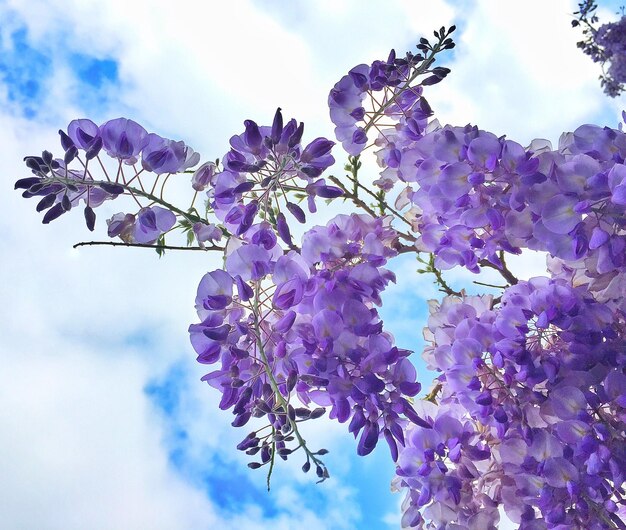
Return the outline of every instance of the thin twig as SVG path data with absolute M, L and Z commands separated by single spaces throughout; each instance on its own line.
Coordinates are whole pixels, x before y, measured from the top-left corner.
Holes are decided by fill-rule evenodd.
M 478 281 L 473 281 L 474 284 L 483 286 L 488 287 L 501 289 L 505 289 L 508 287 L 506 286 L 496 285 Z
M 507 267 L 504 256 L 504 252 L 500 250 L 499 254 L 499 258 L 502 264 L 501 268 L 495 265 L 487 260 L 482 260 L 479 262 L 479 266 L 491 268 L 499 272 L 500 275 L 507 281 L 509 285 L 516 285 L 519 281 L 514 275 Z
M 435 275 L 436 283 L 440 286 L 440 290 L 445 293 L 449 296 L 455 296 L 460 297 L 464 296 L 462 292 L 453 290 L 447 283 L 444 279 L 440 270 L 435 267 L 434 259 L 434 255 L 432 253 L 429 258 L 428 267 L 426 271 Z M 423 262 L 419 257 L 418 259 Z
M 100 241 L 91 241 L 87 242 L 81 242 L 74 244 L 72 248 L 77 248 L 83 246 L 121 246 L 128 247 L 147 248 L 159 250 L 209 251 L 223 251 L 224 247 L 214 245 L 201 247 L 172 246 L 168 245 L 156 245 L 135 243 Z

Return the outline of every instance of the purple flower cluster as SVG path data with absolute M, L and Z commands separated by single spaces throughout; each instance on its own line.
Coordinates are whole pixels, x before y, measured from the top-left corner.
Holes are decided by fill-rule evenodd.
M 372 451 L 381 436 L 389 443 L 394 460 L 403 441 L 402 430 L 407 418 L 427 426 L 417 415 L 407 399 L 419 393 L 415 369 L 406 357 L 411 352 L 394 347 L 392 336 L 382 331 L 382 323 L 374 306 L 381 304 L 380 293 L 395 276 L 382 267 L 395 252 L 391 248 L 397 235 L 385 219 L 375 219 L 365 215 L 340 215 L 323 227 L 314 227 L 304 236 L 301 255 L 293 251 L 283 254 L 269 223 L 254 225 L 245 233 L 245 240 L 228 246 L 225 269 L 207 274 L 200 284 L 196 304 L 201 323 L 190 326 L 191 339 L 199 361 L 207 364 L 220 363 L 221 367 L 202 378 L 223 392 L 222 408 L 233 408 L 236 426 L 244 425 L 253 416 L 268 415 L 274 430 L 281 430 L 289 418 L 275 412 L 296 396 L 302 404 L 330 407 L 330 417 L 349 424 L 349 431 L 359 438 L 357 452 L 363 456 Z
M 124 118 L 116 118 L 108 121 L 99 126 L 89 119 L 82 119 L 74 120 L 68 125 L 67 134 L 60 131 L 62 145 L 66 153 L 66 165 L 69 152 L 73 155 L 71 159 L 78 155 L 79 150 L 85 151 L 85 158 L 89 160 L 96 157 L 102 148 L 111 157 L 129 165 L 136 164 L 140 158 L 144 171 L 153 172 L 157 174 L 180 172 L 199 163 L 200 156 L 182 142 L 170 140 L 153 133 L 148 133 L 142 126 L 131 120 Z
M 152 172 L 157 175 L 182 172 L 198 163 L 200 155 L 180 141 L 176 142 L 148 132 L 139 124 L 126 118 L 117 118 L 106 122 L 99 126 L 89 119 L 75 119 L 68 125 L 67 132 L 59 131 L 62 147 L 65 153 L 63 159 L 54 159 L 50 152 L 44 151 L 42 156 L 28 156 L 24 160 L 35 176 L 19 180 L 15 184 L 16 189 L 25 189 L 23 197 L 43 196 L 37 206 L 37 211 L 46 211 L 42 221 L 47 224 L 83 201 L 85 205 L 84 213 L 87 226 L 90 230 L 94 229 L 96 217 L 94 210 L 106 200 L 114 199 L 128 191 L 127 185 L 136 179 L 140 183 L 139 174 L 143 172 Z M 164 233 L 171 229 L 177 220 L 175 214 L 161 207 L 149 205 L 141 208 L 136 215 L 119 213 L 107 221 L 109 237 L 118 236 L 127 243 L 152 244 Z M 105 169 L 105 178 L 100 181 L 93 178 L 94 167 L 89 168 L 89 161 L 99 159 L 103 168 L 99 155 L 103 152 L 118 162 L 117 174 L 111 179 Z M 129 179 L 125 178 L 123 165 L 133 166 L 140 161 L 143 169 Z M 70 169 L 70 163 L 79 161 L 82 169 Z
M 585 0 L 579 4 L 578 19 L 572 22 L 573 27 L 579 27 L 582 23 L 584 39 L 576 44 L 583 52 L 591 57 L 593 61 L 601 64 L 603 72 L 600 77 L 601 85 L 608 96 L 613 97 L 619 96 L 624 89 L 626 81 L 626 16 L 622 7 L 622 17 L 617 22 L 607 23 L 595 29 L 599 18 L 595 12 L 597 5 L 594 0 Z M 604 69 L 608 63 L 608 69 Z
M 501 139 L 490 133 L 468 126 L 464 128 L 448 126 L 434 130 L 406 145 L 390 160 L 388 148 L 384 149 L 378 161 L 387 167 L 381 174 L 382 179 L 392 184 L 398 181 L 408 184 L 395 202 L 398 207 L 412 206 L 417 213 L 416 230 L 419 234 L 417 245 L 419 250 L 433 252 L 436 257 L 435 263 L 438 268 L 447 269 L 457 265 L 463 266 L 474 272 L 479 272 L 479 262 L 484 259 L 499 266 L 498 251 L 505 250 L 518 254 L 519 249 L 510 242 L 505 223 L 505 216 L 511 208 L 506 203 L 512 191 L 510 184 L 512 174 L 519 178 L 533 171 L 532 163 L 527 162 L 529 157 L 519 144 Z
M 362 64 L 353 68 L 335 84 L 329 95 L 328 102 L 330 110 L 330 117 L 335 126 L 335 134 L 346 152 L 353 156 L 360 154 L 367 145 L 367 130 L 380 118 L 401 119 L 413 130 L 415 134 L 420 135 L 426 124 L 426 119 L 433 114 L 427 102 L 422 96 L 422 87 L 415 84 L 415 69 L 423 59 L 421 55 L 410 55 L 400 60 L 392 49 L 387 61 L 376 61 L 370 66 Z M 372 99 L 371 111 L 366 110 L 366 96 Z M 438 69 L 437 73 L 442 79 L 447 73 L 446 69 Z M 384 92 L 378 97 L 374 96 L 374 92 Z
M 545 528 L 611 528 L 626 478 L 626 444 L 626 356 L 625 315 L 597 302 L 585 288 L 573 288 L 566 281 L 537 278 L 506 289 L 499 307 L 492 308 L 492 297 L 445 298 L 442 304 L 433 308 L 426 337 L 431 343 L 424 355 L 431 367 L 440 371 L 441 399 L 433 411 L 434 430 L 411 427 L 406 435 L 407 443 L 398 460 L 397 487 L 409 487 L 405 504 L 404 527 L 426 528 L 424 518 L 440 524 L 456 523 L 461 528 L 495 528 L 498 518 L 496 507 L 502 504 L 509 518 L 520 524 L 521 530 Z
M 95 215 L 93 208 L 100 206 L 105 200 L 114 198 L 122 191 L 112 187 L 107 189 L 94 185 L 89 185 L 93 181 L 92 177 L 74 170 L 68 170 L 62 161 L 54 159 L 50 152 L 44 151 L 41 157 L 32 156 L 26 158 L 27 165 L 36 176 L 20 179 L 15 184 L 15 189 L 24 189 L 23 198 L 41 197 L 36 207 L 37 212 L 45 212 L 42 221 L 46 225 L 83 201 L 86 205 L 84 211 L 85 219 L 88 229 L 92 231 L 95 225 Z
M 570 261 L 584 259 L 589 268 L 601 275 L 612 273 L 625 265 L 626 229 L 626 134 L 620 130 L 583 125 L 571 134 L 563 135 L 558 150 L 551 150 L 549 145 L 536 143 L 527 149 L 512 141 L 472 127 L 439 127 L 397 149 L 394 143 L 388 144 L 379 152 L 379 163 L 385 167 L 378 182 L 388 191 L 398 182 L 406 184 L 395 203 L 399 209 L 410 207 L 418 235 L 417 249 L 434 253 L 436 267 L 446 269 L 459 265 L 477 273 L 483 260 L 500 267 L 499 251 L 519 253 L 521 248 L 548 251 L 551 255 Z
M 153 206 L 140 209 L 137 215 L 119 213 L 114 215 L 111 219 L 107 220 L 109 237 L 115 237 L 119 236 L 125 242 L 130 243 L 151 244 L 155 243 L 162 234 L 170 230 L 176 222 L 176 218 L 175 214 L 168 210 L 159 206 Z
M 218 172 L 214 165 L 205 165 L 194 177 L 194 187 L 201 190 L 210 185 L 209 194 L 210 203 L 216 215 L 230 231 L 239 236 L 245 233 L 256 221 L 259 216 L 273 225 L 283 240 L 291 244 L 290 236 L 280 202 L 284 200 L 284 209 L 302 224 L 307 217 L 301 207 L 289 198 L 297 194 L 308 198 L 308 208 L 310 212 L 316 212 L 315 197 L 334 198 L 342 194 L 341 189 L 328 185 L 320 175 L 335 161 L 330 152 L 335 143 L 319 136 L 303 148 L 301 142 L 304 126 L 293 119 L 284 125 L 280 107 L 276 112 L 272 126 L 258 126 L 253 120 L 245 120 L 245 132 L 230 139 L 231 149 L 222 159 L 224 170 Z
M 481 530 L 496 530 L 499 519 L 498 504 L 486 493 L 493 489 L 499 476 L 494 474 L 490 464 L 491 451 L 482 434 L 471 419 L 467 419 L 463 406 L 443 404 L 437 405 L 427 401 L 421 401 L 416 406 L 421 414 L 432 421 L 433 429 L 424 429 L 411 424 L 405 431 L 406 446 L 400 453 L 397 464 L 397 475 L 392 484 L 394 490 L 408 489 L 402 505 L 401 528 L 447 528 Z
M 108 220 L 108 234 L 130 244 L 165 247 L 163 236 L 177 225 L 202 249 L 228 235 L 224 251 L 224 266 L 203 276 L 195 300 L 199 321 L 188 328 L 198 361 L 214 368 L 201 379 L 221 392 L 220 409 L 233 411 L 233 427 L 253 426 L 237 448 L 256 458 L 249 467 L 268 466 L 302 448 L 306 456 L 303 471 L 314 469 L 321 481 L 330 476 L 320 457 L 326 450 L 311 451 L 298 428 L 300 423 L 328 413 L 355 435 L 358 455 L 368 455 L 383 438 L 397 467 L 393 487 L 404 490 L 402 528 L 449 530 L 496 529 L 502 510 L 523 530 L 600 530 L 626 527 L 626 132 L 586 124 L 560 138 L 558 149 L 541 140 L 527 147 L 475 127 L 439 126 L 422 94 L 422 87 L 440 82 L 449 70 L 432 66 L 437 53 L 454 45 L 443 27 L 434 45 L 422 38 L 418 54 L 355 67 L 335 85 L 328 99 L 337 138 L 349 155 L 353 186 L 330 186 L 321 175 L 334 161 L 331 141 L 321 137 L 302 145 L 303 123 L 285 122 L 279 108 L 270 127 L 246 119 L 244 132 L 230 139 L 231 150 L 218 162 L 199 165 L 190 179 L 195 195 L 189 208 L 179 208 L 163 200 L 163 187 L 169 175 L 197 165 L 200 156 L 184 144 L 150 134 L 137 123 L 120 117 L 98 126 L 88 119 L 74 120 L 60 136 L 65 157 L 56 160 L 50 152 L 24 159 L 35 175 L 16 182 L 25 197 L 38 196 L 46 224 L 84 201 L 86 226 L 93 231 L 97 206 L 124 193 L 139 205 L 137 213 L 118 213 Z M 433 390 L 425 399 L 414 400 L 421 388 L 408 350 L 397 347 L 380 318 L 381 294 L 396 276 L 385 266 L 399 252 L 430 252 L 429 269 L 448 296 L 440 303 L 432 302 L 423 358 L 439 373 Z M 485 265 L 500 270 L 508 284 L 499 296 L 467 296 L 448 287 L 440 272 L 458 265 L 478 274 Z M 298 247 L 292 241 L 288 216 L 303 224 L 307 215 L 297 203 L 306 199 L 309 212 L 316 212 L 316 198 L 333 199 L 344 196 L 369 213 L 337 216 L 325 225 L 309 228 Z M 519 253 L 525 248 L 549 252 L 549 276 L 519 282 L 504 265 L 504 252 Z M 597 50 L 616 63 L 615 78 L 622 76 L 624 19 L 595 33 Z M 371 191 L 356 178 L 370 129 L 378 130 L 379 191 Z M 207 191 L 205 218 L 193 207 L 197 193 Z M 115 173 L 108 174 L 101 153 L 115 160 Z M 371 207 L 357 194 L 363 190 L 378 203 Z M 386 201 L 387 192 L 396 192 L 394 208 Z M 148 173 L 155 180 L 148 186 L 140 180 Z M 405 233 L 394 227 L 394 221 L 404 222 Z M 390 214 L 373 217 L 373 207 Z M 94 178 L 95 169 L 105 172 L 101 181 Z M 222 224 L 208 222 L 212 212 Z
M 605 90 L 610 96 L 618 95 L 621 90 L 619 86 L 626 82 L 626 16 L 622 16 L 618 22 L 605 24 L 599 27 L 595 37 L 596 44 L 602 48 L 605 60 L 610 62 L 607 74 L 612 83 L 606 85 Z

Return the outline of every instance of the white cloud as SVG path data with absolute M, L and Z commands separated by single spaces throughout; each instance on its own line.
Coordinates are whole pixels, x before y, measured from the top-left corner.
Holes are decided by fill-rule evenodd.
M 471 123 L 500 135 L 505 134 L 526 146 L 534 137 L 547 138 L 555 142 L 562 131 L 572 130 L 583 122 L 587 122 L 609 107 L 597 81 L 598 67 L 576 47 L 576 41 L 580 39 L 579 33 L 571 28 L 569 14 L 576 10 L 575 2 L 570 0 L 513 2 L 500 2 L 496 0 L 486 0 L 475 3 L 466 3 L 467 10 L 463 16 L 465 31 L 457 37 L 457 49 L 450 76 L 432 92 L 431 103 L 443 122 L 459 125 Z
M 48 351 L 32 352 L 32 342 L 11 350 L 11 357 L 2 361 L 10 365 L 0 374 L 1 394 L 0 417 L 3 427 L 0 447 L 3 457 L 0 467 L 4 478 L 0 487 L 0 509 L 4 523 L 13 528 L 69 529 L 74 528 L 130 529 L 215 528 L 214 523 L 218 520 L 210 503 L 201 493 L 183 482 L 170 467 L 159 441 L 159 425 L 141 388 L 146 376 L 146 366 L 139 361 L 128 357 L 111 360 L 81 349 L 75 344 L 50 340 Z
M 144 362 L 129 352 L 118 352 L 115 360 L 83 349 L 77 343 L 50 340 L 50 352 L 31 352 L 31 345 L 14 346 L 9 369 L 0 373 L 0 419 L 4 433 L 0 440 L 2 482 L 0 486 L 0 510 L 12 529 L 134 529 L 138 528 L 161 529 L 290 529 L 305 521 L 314 528 L 327 529 L 351 528 L 351 522 L 358 518 L 350 491 L 336 481 L 326 489 L 327 498 L 337 500 L 321 513 L 314 513 L 301 493 L 286 485 L 279 485 L 274 494 L 280 513 L 274 517 L 265 517 L 252 505 L 244 505 L 238 514 L 223 513 L 201 491 L 185 481 L 172 467 L 161 443 L 163 425 L 143 392 L 143 387 L 150 371 Z M 224 420 L 213 414 L 200 419 L 209 420 L 213 428 L 224 429 Z M 232 449 L 222 441 L 221 445 L 227 452 Z

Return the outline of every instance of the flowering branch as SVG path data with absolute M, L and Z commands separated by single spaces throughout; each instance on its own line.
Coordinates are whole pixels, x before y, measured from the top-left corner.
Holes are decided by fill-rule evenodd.
M 573 27 L 584 25 L 583 33 L 584 39 L 576 44 L 585 54 L 590 56 L 594 62 L 600 63 L 602 70 L 602 74 L 599 78 L 606 94 L 610 97 L 617 97 L 625 90 L 626 76 L 626 17 L 624 13 L 624 7 L 621 8 L 621 17 L 619 21 L 602 25 L 596 29 L 595 25 L 600 21 L 596 13 L 597 5 L 595 0 L 584 0 L 578 4 L 579 10 L 574 13 L 578 17 L 571 22 Z
M 98 126 L 89 120 L 74 120 L 60 136 L 65 157 L 56 160 L 49 151 L 25 159 L 34 176 L 16 182 L 25 197 L 41 197 L 37 206 L 47 224 L 84 201 L 87 229 L 94 230 L 96 206 L 129 194 L 140 208 L 138 214 L 118 213 L 108 220 L 108 235 L 124 242 L 89 241 L 75 244 L 186 250 L 223 250 L 224 266 L 201 277 L 194 303 L 199 319 L 188 328 L 198 362 L 213 367 L 201 379 L 221 394 L 219 408 L 233 411 L 233 428 L 264 417 L 268 424 L 248 434 L 236 447 L 259 460 L 247 464 L 252 470 L 268 465 L 267 488 L 276 462 L 303 448 L 306 473 L 314 463 L 320 482 L 330 476 L 319 451 L 310 451 L 298 424 L 324 415 L 347 426 L 360 456 L 369 455 L 384 438 L 396 467 L 395 487 L 406 491 L 401 525 L 409 530 L 429 527 L 494 528 L 503 508 L 529 528 L 624 529 L 626 370 L 626 304 L 622 293 L 626 292 L 626 132 L 586 124 L 561 138 L 558 149 L 538 152 L 474 126 L 440 126 L 421 92 L 442 80 L 450 70 L 431 66 L 439 51 L 452 48 L 451 29 L 435 31 L 436 44 L 420 39 L 418 53 L 355 66 L 334 85 L 328 99 L 337 139 L 348 154 L 347 182 L 322 175 L 334 162 L 332 141 L 322 137 L 302 144 L 304 125 L 292 119 L 285 124 L 279 107 L 270 127 L 246 119 L 243 133 L 230 137 L 231 149 L 219 160 L 202 164 L 193 173 L 194 200 L 187 211 L 161 198 L 169 176 L 197 165 L 200 156 L 184 144 L 149 134 L 136 123 L 121 117 Z M 397 276 L 385 267 L 392 257 L 412 251 L 445 295 L 440 302 L 431 300 L 423 356 L 430 369 L 440 372 L 434 387 L 423 400 L 414 400 L 422 388 L 408 350 L 399 348 L 381 320 L 382 292 Z M 484 267 L 496 269 L 508 285 L 476 284 L 503 289 L 500 295 L 471 296 L 450 287 L 441 272 L 455 266 L 479 274 Z M 316 200 L 341 198 L 351 201 L 365 213 L 337 216 L 325 225 L 308 228 L 299 246 L 292 240 L 290 220 L 303 223 L 317 211 Z M 522 282 L 508 269 L 504 253 L 519 254 L 525 247 L 551 254 L 549 275 Z M 373 144 L 382 170 L 374 192 L 359 182 L 360 152 Z M 618 24 L 592 34 L 604 40 L 602 54 L 622 38 Z M 175 225 L 187 232 L 188 247 L 164 245 L 164 237 Z M 102 150 L 118 162 L 115 180 L 109 178 L 99 155 Z M 206 220 L 192 207 L 198 194 L 206 191 Z M 93 179 L 89 160 L 98 159 L 107 181 Z M 152 187 L 143 184 L 144 171 L 156 174 Z M 403 234 L 391 225 L 394 218 L 408 226 Z M 399 185 L 394 208 L 385 200 Z M 136 173 L 127 181 L 123 170 L 129 165 Z M 216 226 L 208 221 L 209 213 L 220 221 Z M 619 61 L 611 47 L 612 68 Z M 82 167 L 69 169 L 76 158 Z
M 294 434 L 298 441 L 298 448 L 302 448 L 305 451 L 307 464 L 311 459 L 316 466 L 316 472 L 321 482 L 330 477 L 325 464 L 315 455 L 319 452 L 312 452 L 308 447 L 305 440 L 300 433 L 296 419 L 290 415 L 288 411 L 293 408 L 284 397 L 275 378 L 268 359 L 262 339 L 261 330 L 259 320 L 259 313 L 260 309 L 259 304 L 259 284 L 257 283 L 255 287 L 254 307 L 253 308 L 254 329 L 256 340 L 256 346 L 261 356 L 264 369 L 275 398 L 284 412 L 289 426 L 289 432 Z M 275 441 L 273 441 L 273 447 L 267 479 L 267 489 L 270 490 L 270 481 L 274 463 L 274 459 L 276 450 Z
M 196 223 L 209 224 L 206 220 L 189 212 L 187 212 L 166 201 L 160 196 L 155 195 L 142 189 L 136 188 L 120 182 L 112 183 L 108 181 L 89 180 L 82 183 L 88 187 L 93 187 L 100 188 L 104 190 L 114 190 L 120 193 L 114 193 L 114 195 L 119 195 L 124 191 L 134 196 L 139 196 L 148 199 L 153 203 L 158 204 L 170 211 L 179 215 L 191 223 Z M 74 186 L 77 184 L 76 180 L 64 178 L 57 176 L 46 179 L 45 184 L 51 184 L 58 183 L 67 186 Z

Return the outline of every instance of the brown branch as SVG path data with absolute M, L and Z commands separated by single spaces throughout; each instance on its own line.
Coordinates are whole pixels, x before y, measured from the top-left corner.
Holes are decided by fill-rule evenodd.
M 504 251 L 499 251 L 499 257 L 502 264 L 502 268 L 495 265 L 487 260 L 482 260 L 479 262 L 479 266 L 491 268 L 499 272 L 500 275 L 507 281 L 509 285 L 516 285 L 519 281 L 507 267 L 504 257 Z
M 117 242 L 99 241 L 90 241 L 88 242 L 81 242 L 74 244 L 72 248 L 77 248 L 83 246 L 122 246 L 127 247 L 148 248 L 158 250 L 173 250 L 196 251 L 211 251 L 216 250 L 223 251 L 224 247 L 214 245 L 202 247 L 190 247 L 180 246 L 160 245 L 156 245 L 136 243 Z

